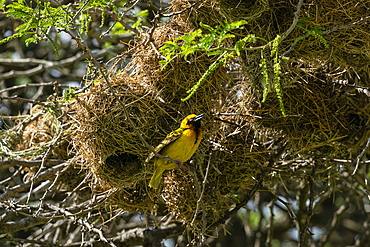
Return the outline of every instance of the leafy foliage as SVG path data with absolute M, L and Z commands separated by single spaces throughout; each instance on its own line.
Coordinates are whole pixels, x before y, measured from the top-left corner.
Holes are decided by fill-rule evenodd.
M 69 87 L 68 91 L 66 90 L 63 91 L 63 98 L 65 102 L 70 102 L 76 99 L 74 98 L 73 98 L 75 91 L 74 87 L 73 89 L 70 83 L 69 85 Z
M 306 38 L 310 36 L 312 36 L 316 38 L 323 44 L 325 48 L 329 48 L 329 44 L 328 43 L 323 36 L 323 27 L 315 25 L 314 25 L 313 29 L 308 29 L 309 24 L 310 26 L 311 19 L 309 18 L 303 18 L 301 19 L 300 19 L 297 25 L 297 28 L 301 28 L 306 35 L 296 38 L 295 43 Z
M 186 61 L 190 54 L 197 52 L 204 52 L 209 56 L 219 56 L 207 70 L 195 85 L 191 89 L 187 91 L 188 96 L 181 101 L 185 101 L 192 97 L 208 76 L 219 67 L 222 63 L 226 63 L 227 60 L 232 57 L 241 55 L 241 51 L 245 49 L 245 45 L 249 43 L 254 43 L 257 39 L 255 35 L 251 34 L 235 42 L 234 47 L 230 48 L 226 48 L 231 45 L 227 41 L 228 39 L 235 38 L 235 35 L 230 33 L 233 30 L 242 28 L 247 22 L 243 20 L 230 23 L 225 21 L 215 28 L 200 22 L 200 26 L 208 31 L 205 35 L 201 29 L 200 29 L 177 38 L 173 41 L 167 41 L 165 45 L 160 48 L 160 52 L 165 56 L 165 60 L 159 61 L 163 65 L 162 69 L 166 69 L 169 63 L 178 57 L 183 57 Z M 276 94 L 278 98 L 280 106 L 283 116 L 286 116 L 283 103 L 280 79 L 281 68 L 280 65 L 281 60 L 278 54 L 278 47 L 282 36 L 278 36 L 272 41 L 259 48 L 262 49 L 267 48 L 271 43 L 271 57 L 273 57 L 274 85 Z M 264 84 L 263 102 L 265 102 L 268 94 L 269 84 L 268 70 L 266 60 L 261 52 L 261 65 Z
M 59 28 L 70 28 L 70 19 L 69 15 L 63 14 L 65 10 L 60 7 L 51 7 L 51 3 L 49 2 L 36 1 L 36 8 L 32 8 L 27 2 L 23 0 L 19 0 L 7 6 L 8 10 L 6 12 L 8 17 L 12 16 L 19 19 L 23 20 L 24 23 L 20 25 L 16 28 L 17 33 L 7 38 L 0 41 L 0 44 L 2 44 L 19 37 L 26 36 L 31 36 L 25 40 L 25 44 L 28 45 L 32 43 L 36 43 L 43 40 L 47 39 L 52 43 L 58 58 L 60 58 L 54 42 L 48 34 L 50 28 L 54 27 Z
M 72 5 L 54 7 L 51 2 L 38 0 L 32 1 L 18 0 L 6 6 L 5 12 L 7 16 L 22 20 L 23 23 L 15 29 L 18 32 L 0 41 L 0 45 L 17 38 L 26 37 L 25 43 L 27 46 L 33 43 L 37 43 L 41 41 L 50 41 L 52 44 L 58 59 L 59 59 L 58 49 L 56 44 L 49 34 L 51 29 L 55 28 L 58 32 L 67 31 L 78 30 L 80 34 L 88 34 L 89 27 L 92 20 L 90 12 L 92 11 L 101 13 L 101 22 L 100 27 L 102 27 L 105 21 L 107 8 L 111 9 L 112 14 L 116 15 L 116 17 L 120 22 L 123 18 L 115 5 L 113 0 L 98 0 L 83 2 L 77 2 L 78 6 L 73 7 L 78 11 L 76 13 L 70 10 Z M 128 19 L 131 27 L 138 30 L 141 29 L 141 24 L 148 14 L 148 10 L 142 10 L 144 11 L 134 12 L 132 15 L 137 17 L 137 21 L 133 21 Z M 125 31 L 118 32 L 117 27 L 124 30 L 123 25 L 117 25 L 113 34 L 119 34 Z
M 281 65 L 280 67 L 281 60 L 278 55 L 278 48 L 281 38 L 282 37 L 278 35 L 273 41 L 272 45 L 271 56 L 273 59 L 274 65 L 273 63 L 274 79 L 274 83 L 276 94 L 278 98 L 280 106 L 280 108 L 284 117 L 286 116 L 285 110 L 282 98 L 282 94 L 280 81 Z

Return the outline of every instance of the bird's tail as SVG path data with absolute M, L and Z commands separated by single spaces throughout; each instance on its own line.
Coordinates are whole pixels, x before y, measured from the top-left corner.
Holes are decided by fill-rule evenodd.
M 149 185 L 151 188 L 158 189 L 161 179 L 163 173 L 166 169 L 165 167 L 161 166 L 157 166 L 151 179 L 149 183 Z

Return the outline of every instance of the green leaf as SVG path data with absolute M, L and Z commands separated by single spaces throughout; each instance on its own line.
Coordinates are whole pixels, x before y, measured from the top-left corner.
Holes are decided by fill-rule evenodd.
M 33 43 L 37 44 L 38 40 L 35 36 L 33 36 L 25 40 L 25 44 L 27 47 L 31 44 Z
M 225 40 L 223 39 L 231 38 L 235 38 L 235 35 L 231 34 L 227 34 L 223 35 L 221 38 L 220 36 L 219 43 L 221 43 L 221 41 Z
M 213 32 L 215 29 L 208 25 L 201 22 L 200 21 L 200 25 L 201 27 L 206 29 L 210 31 L 211 32 Z
M 201 29 L 186 34 L 171 41 L 165 43 L 160 49 L 161 54 L 166 57 L 166 61 L 161 61 L 160 64 L 163 65 L 162 69 L 165 69 L 168 63 L 172 61 L 175 56 L 183 57 L 186 61 L 189 55 L 193 54 L 196 52 L 204 52 L 209 56 L 219 56 L 217 63 L 213 63 L 203 75 L 196 85 L 193 86 L 192 89 L 188 90 L 189 95 L 185 99 L 181 99 L 184 101 L 190 98 L 196 91 L 202 83 L 209 75 L 213 71 L 221 64 L 225 62 L 236 54 L 240 55 L 240 53 L 246 43 L 255 41 L 255 35 L 249 35 L 243 39 L 236 42 L 235 49 L 229 48 L 229 44 L 224 41 L 227 39 L 231 39 L 235 38 L 235 35 L 229 32 L 240 27 L 248 23 L 244 20 L 230 23 L 226 20 L 224 20 L 215 28 L 203 23 L 200 23 Z M 207 31 L 203 33 L 202 29 Z
M 220 55 L 224 52 L 221 50 L 216 50 L 211 52 L 210 53 L 209 51 L 208 56 Z
M 239 20 L 241 21 L 234 22 L 230 24 L 229 23 L 230 29 L 231 30 L 238 29 L 240 26 L 248 24 L 247 23 L 247 21 L 243 20 Z
M 269 78 L 268 73 L 266 60 L 265 58 L 261 58 L 260 63 L 261 71 L 263 78 L 263 83 L 264 81 L 263 88 L 264 88 L 262 104 L 263 103 L 266 101 L 268 93 L 269 87 L 270 87 L 269 82 Z

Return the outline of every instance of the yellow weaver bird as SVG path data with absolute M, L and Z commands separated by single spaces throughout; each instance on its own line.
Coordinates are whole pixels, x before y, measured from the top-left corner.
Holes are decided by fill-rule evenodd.
M 192 114 L 186 117 L 181 123 L 180 128 L 174 131 L 167 135 L 165 139 L 154 149 L 155 153 L 151 153 L 147 159 L 146 158 L 146 163 L 158 153 L 162 155 L 181 162 L 181 163 L 185 162 L 191 158 L 194 153 L 197 149 L 201 141 L 202 135 L 201 124 L 201 120 L 205 114 L 198 115 Z M 158 189 L 161 179 L 161 177 L 164 171 L 174 169 L 177 165 L 165 159 L 158 158 L 160 157 L 155 157 L 154 165 L 155 169 L 153 176 L 149 182 L 149 186 L 155 189 Z

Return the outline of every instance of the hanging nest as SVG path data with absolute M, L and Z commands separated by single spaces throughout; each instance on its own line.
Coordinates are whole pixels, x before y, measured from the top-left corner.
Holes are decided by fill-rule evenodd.
M 147 183 L 153 171 L 152 166 L 144 167 L 144 162 L 150 151 L 143 142 L 138 133 L 152 145 L 158 144 L 171 129 L 174 114 L 161 99 L 158 91 L 151 86 L 137 81 L 128 76 L 116 77 L 113 72 L 110 76 L 110 82 L 116 95 L 125 106 L 125 108 L 119 103 L 104 80 L 97 79 L 88 92 L 79 95 L 72 106 L 75 111 L 75 119 L 79 127 L 72 133 L 73 145 L 78 152 L 84 165 L 93 171 L 102 192 L 114 188 L 119 188 L 120 190 L 113 199 L 115 205 L 126 205 L 122 208 L 132 211 L 148 208 Z M 131 119 L 131 123 L 127 118 Z
M 292 32 L 279 46 L 281 52 L 289 50 L 298 37 L 306 37 L 295 44 L 294 49 L 287 54 L 291 59 L 303 59 L 312 63 L 316 61 L 318 57 L 324 59 L 334 62 L 337 66 L 346 67 L 351 67 L 359 72 L 365 69 L 369 72 L 370 50 L 370 25 L 364 19 L 370 11 L 370 0 L 354 1 L 347 1 L 343 0 L 337 1 L 320 1 L 316 0 L 311 3 L 302 5 L 298 24 Z M 237 39 L 243 38 L 249 34 L 255 34 L 256 37 L 260 37 L 270 41 L 287 30 L 292 24 L 296 7 L 298 1 L 291 2 L 287 1 L 270 0 L 263 6 L 269 5 L 258 18 L 249 20 L 248 23 L 236 38 Z M 306 35 L 310 30 L 316 30 L 325 40 L 317 37 Z M 349 27 L 341 28 L 337 28 L 347 25 Z M 249 57 L 251 52 L 247 52 L 247 57 Z M 328 47 L 324 46 L 326 41 Z M 331 29 L 330 33 L 325 33 Z M 258 61 L 261 56 L 257 56 Z
M 207 215 L 213 223 L 235 202 L 232 195 L 255 184 L 253 178 L 266 164 L 263 151 L 256 149 L 250 150 L 254 132 L 246 128 L 239 135 L 224 137 L 234 131 L 214 116 L 219 111 L 227 94 L 223 87 L 227 87 L 227 78 L 225 69 L 219 68 L 211 74 L 195 94 L 188 101 L 182 102 L 181 99 L 187 96 L 187 92 L 202 76 L 215 59 L 204 54 L 194 54 L 188 62 L 181 59 L 174 60 L 165 70 L 161 70 L 157 51 L 164 43 L 190 31 L 170 21 L 155 30 L 152 36 L 153 44 L 137 50 L 132 56 L 130 62 L 120 75 L 110 71 L 109 78 L 115 92 L 127 108 L 129 115 L 137 129 L 136 131 L 124 115 L 122 107 L 117 101 L 104 81 L 100 79 L 95 80 L 88 92 L 78 95 L 72 107 L 75 111 L 78 128 L 73 134 L 73 143 L 85 166 L 95 172 L 99 192 L 104 192 L 116 187 L 120 190 L 111 197 L 111 203 L 124 209 L 135 212 L 139 210 L 147 211 L 158 208 L 158 204 L 165 203 L 169 212 L 175 212 L 180 219 L 190 226 L 192 222 L 198 195 L 192 177 L 177 169 L 163 174 L 161 193 L 148 188 L 148 182 L 153 173 L 153 163 L 143 166 L 150 150 L 145 147 L 137 132 L 154 147 L 165 138 L 166 134 L 178 127 L 182 119 L 188 114 L 206 114 L 202 123 L 203 139 L 201 146 L 195 154 L 190 165 L 201 182 L 204 178 L 205 171 L 210 157 L 212 162 L 207 181 L 204 202 L 207 206 Z M 202 221 L 200 216 L 195 216 L 194 226 L 200 226 Z M 211 156 L 210 152 L 216 142 L 219 148 L 214 149 Z M 143 39 L 147 38 L 143 33 Z
M 29 157 L 26 159 L 31 159 L 46 151 L 52 142 L 55 142 L 52 147 L 46 158 L 51 159 L 67 159 L 71 158 L 68 148 L 69 136 L 61 135 L 59 133 L 63 131 L 61 125 L 68 121 L 66 116 L 62 116 L 62 112 L 68 111 L 66 107 L 62 108 L 55 106 L 53 102 L 49 102 L 47 107 L 43 107 L 39 105 L 36 106 L 31 109 L 29 120 L 17 123 L 14 131 L 16 131 L 19 136 L 13 140 L 15 149 L 20 152 L 24 153 L 23 157 Z
M 288 83 L 284 83 L 282 99 L 287 117 L 282 117 L 281 109 L 274 88 L 269 94 L 265 103 L 253 104 L 252 102 L 261 102 L 262 98 L 261 94 L 253 98 L 249 98 L 248 110 L 249 114 L 257 115 L 261 118 L 252 118 L 252 121 L 261 128 L 277 131 L 289 141 L 289 150 L 293 153 L 308 154 L 315 150 L 315 157 L 346 158 L 359 154 L 363 148 L 364 142 L 366 142 L 362 135 L 367 136 L 368 131 L 359 131 L 369 125 L 370 121 L 370 104 L 369 95 L 355 88 L 345 88 L 343 84 L 347 82 L 342 80 L 345 73 L 339 74 L 335 72 L 331 74 L 324 68 L 297 68 L 290 71 L 284 75 L 285 79 L 291 77 Z M 357 131 L 359 136 L 350 138 L 348 137 Z M 356 144 L 352 142 L 356 139 Z
M 292 32 L 279 46 L 279 53 L 289 50 L 296 39 L 307 35 L 307 30 L 317 30 L 327 42 L 328 48 L 322 38 L 311 36 L 297 42 L 293 49 L 286 55 L 290 57 L 289 62 L 281 61 L 282 71 L 280 76 L 285 112 L 289 117 L 283 118 L 273 83 L 273 61 L 267 61 L 269 70 L 270 82 L 269 94 L 266 102 L 261 103 L 263 90 L 260 63 L 261 55 L 260 51 L 247 51 L 238 63 L 242 65 L 242 77 L 247 78 L 237 83 L 236 87 L 242 88 L 241 94 L 249 92 L 243 99 L 237 100 L 236 105 L 243 106 L 241 112 L 258 116 L 263 118 L 250 118 L 261 129 L 266 130 L 268 135 L 273 135 L 278 133 L 289 141 L 289 150 L 293 153 L 308 154 L 314 150 L 317 157 L 324 156 L 329 154 L 336 157 L 352 157 L 359 154 L 364 147 L 368 130 L 356 131 L 366 127 L 369 123 L 369 93 L 367 89 L 362 90 L 361 86 L 369 87 L 368 79 L 370 74 L 370 26 L 364 17 L 368 16 L 370 1 L 313 1 L 310 5 L 302 4 L 298 25 Z M 254 34 L 267 40 L 272 40 L 278 35 L 282 35 L 292 24 L 298 1 L 293 2 L 269 0 L 268 5 L 259 18 L 249 20 L 243 29 L 237 31 L 236 40 L 244 37 L 249 34 Z M 356 88 L 348 86 L 353 83 L 360 86 Z M 355 130 L 357 134 L 356 138 L 350 137 Z M 264 54 L 267 59 L 271 54 Z M 254 45 L 264 45 L 258 42 Z
M 287 51 L 298 37 L 306 37 L 309 30 L 318 30 L 326 41 L 329 48 L 325 47 L 323 40 L 311 35 L 302 40 L 298 41 L 288 55 L 291 58 L 304 59 L 311 62 L 318 57 L 325 58 L 342 67 L 352 67 L 358 72 L 365 70 L 369 73 L 370 49 L 370 28 L 369 21 L 363 18 L 367 16 L 370 11 L 370 0 L 352 1 L 341 0 L 337 1 L 332 0 L 326 1 L 315 0 L 311 3 L 302 5 L 298 24 L 291 34 L 285 39 L 279 47 L 281 52 Z M 251 34 L 270 41 L 285 32 L 292 24 L 298 1 L 262 0 L 247 1 L 231 0 L 206 0 L 198 4 L 193 8 L 174 18 L 177 24 L 195 29 L 199 28 L 199 22 L 215 27 L 223 20 L 233 21 L 244 20 L 248 21 L 243 30 L 235 31 L 237 41 Z M 172 9 L 177 12 L 194 4 L 197 0 L 176 0 L 171 2 Z M 254 52 L 248 52 L 246 58 L 250 62 L 249 56 Z M 350 27 L 338 29 L 338 27 L 347 25 Z M 324 32 L 332 30 L 328 35 Z M 261 56 L 257 56 L 258 62 Z M 258 40 L 256 46 L 260 44 Z
M 32 108 L 28 117 L 24 119 L 16 121 L 13 127 L 7 131 L 1 132 L 2 137 L 7 150 L 5 153 L 11 157 L 16 157 L 22 160 L 32 161 L 37 160 L 44 160 L 44 169 L 72 158 L 73 154 L 69 145 L 70 137 L 67 130 L 71 127 L 69 117 L 67 113 L 69 110 L 66 105 L 61 106 L 58 101 L 47 101 L 44 106 L 38 104 Z M 55 185 L 57 191 L 64 192 L 70 192 L 75 188 L 83 181 L 85 173 L 78 168 L 71 165 L 59 175 Z M 40 166 L 25 166 L 21 168 L 21 174 L 23 174 L 23 181 L 29 181 L 40 170 Z M 79 199 L 83 199 L 89 196 L 89 195 L 80 191 L 76 191 Z
M 176 170 L 170 172 L 170 175 L 164 178 L 165 186 L 162 191 L 161 194 L 165 202 L 168 209 L 175 214 L 177 219 L 182 221 L 193 231 L 199 233 L 203 225 L 202 215 L 203 215 L 202 207 L 200 203 L 198 203 L 200 193 L 196 193 L 197 189 L 194 185 L 194 181 L 191 175 L 186 175 Z M 207 233 L 213 230 L 208 227 L 220 219 L 225 212 L 234 204 L 236 203 L 236 199 L 231 196 L 222 194 L 220 188 L 221 184 L 217 184 L 210 179 L 206 180 L 212 182 L 212 184 L 207 183 L 203 193 L 202 200 L 206 213 L 205 217 L 207 224 Z
M 205 207 L 207 224 L 212 225 L 237 201 L 238 195 L 256 184 L 254 179 L 269 162 L 271 155 L 275 153 L 275 141 L 289 141 L 292 152 L 301 152 L 338 150 L 346 146 L 345 139 L 358 122 L 362 125 L 368 124 L 369 108 L 367 98 L 360 107 L 354 108 L 355 103 L 341 93 L 339 88 L 333 88 L 334 78 L 319 72 L 307 75 L 308 63 L 314 71 L 318 65 L 307 58 L 313 55 L 302 55 L 301 47 L 292 54 L 305 57 L 299 69 L 293 71 L 289 66 L 283 67 L 282 83 L 283 87 L 283 97 L 287 118 L 283 118 L 275 94 L 271 93 L 265 103 L 261 103 L 263 90 L 258 76 L 251 77 L 258 68 L 260 54 L 250 52 L 238 63 L 243 65 L 243 80 L 234 82 L 228 77 L 226 69 L 221 67 L 211 73 L 195 94 L 185 102 L 181 100 L 187 96 L 186 91 L 192 88 L 216 59 L 203 53 L 190 54 L 187 61 L 178 58 L 171 62 L 165 70 L 161 70 L 159 48 L 169 41 L 195 30 L 201 22 L 214 26 L 228 15 L 220 10 L 219 1 L 203 1 L 192 9 L 174 17 L 154 30 L 149 41 L 135 50 L 129 63 L 121 73 L 109 72 L 109 79 L 116 94 L 125 105 L 126 111 L 114 97 L 111 90 L 101 78 L 95 80 L 88 92 L 78 95 L 72 107 L 76 113 L 78 128 L 72 135 L 74 146 L 78 152 L 84 165 L 94 172 L 97 186 L 101 192 L 119 188 L 111 199 L 111 203 L 131 212 L 154 210 L 162 203 L 190 228 L 198 233 L 203 223 L 202 212 L 197 205 L 201 183 L 207 174 L 202 201 Z M 190 162 L 195 177 L 177 169 L 163 173 L 160 192 L 148 188 L 148 182 L 153 173 L 153 163 L 143 164 L 149 153 L 138 133 L 152 146 L 158 145 L 170 131 L 176 129 L 185 115 L 192 114 L 206 114 L 203 123 L 203 141 Z M 249 32 L 271 40 L 291 25 L 296 6 L 285 1 L 271 1 L 258 14 L 242 13 L 253 17 L 239 35 L 245 35 Z M 196 1 L 174 0 L 172 4 L 173 11 L 180 11 Z M 264 182 L 268 184 L 274 179 L 272 170 Z M 150 34 L 142 33 L 141 41 L 148 40 Z M 308 14 L 311 9 L 305 5 L 302 13 Z M 292 35 L 301 35 L 303 30 L 295 30 Z M 322 44 L 318 41 L 318 49 L 323 52 Z
M 124 77 L 116 77 L 112 73 L 109 79 L 115 93 L 121 102 L 125 104 L 127 117 L 122 105 L 118 102 L 107 84 L 102 80 L 98 78 L 88 92 L 80 94 L 76 99 L 72 107 L 76 112 L 76 118 L 79 122 L 79 128 L 75 131 L 73 139 L 74 145 L 82 156 L 84 161 L 99 165 L 105 162 L 107 158 L 116 155 L 123 155 L 122 160 L 128 161 L 138 159 L 145 160 L 150 150 L 143 152 L 144 143 L 136 133 L 142 133 L 144 138 L 154 143 L 159 140 L 158 134 L 168 132 L 169 120 L 173 120 L 169 115 L 169 111 L 159 96 L 159 92 L 150 86 L 139 82 L 128 76 Z M 134 126 L 127 119 L 128 116 L 133 122 Z M 113 162 L 117 161 L 111 157 Z M 129 156 L 125 157 L 126 152 Z

